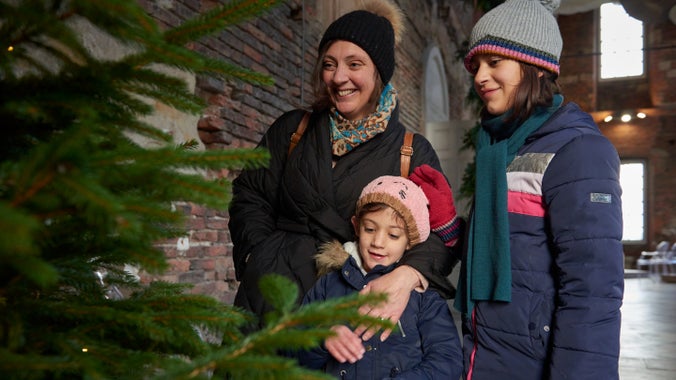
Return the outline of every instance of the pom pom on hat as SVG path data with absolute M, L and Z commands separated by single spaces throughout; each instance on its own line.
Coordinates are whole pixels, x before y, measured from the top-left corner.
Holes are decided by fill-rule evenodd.
M 553 13 L 559 8 L 561 1 L 562 0 L 540 0 L 540 3 L 548 10 L 552 13 Z
M 365 205 L 373 203 L 382 203 L 388 205 L 401 215 L 406 225 L 410 245 L 413 246 L 428 239 L 430 233 L 429 212 L 429 202 L 422 189 L 412 181 L 403 177 L 397 176 L 382 176 L 375 179 L 364 187 L 356 205 L 356 213 L 359 214 L 361 210 Z
M 351 42 L 357 45 L 367 53 L 376 66 L 382 80 L 385 84 L 389 82 L 393 74 L 395 66 L 395 56 L 394 52 L 395 46 L 400 40 L 404 27 L 402 10 L 389 0 L 379 0 L 366 3 L 361 9 L 350 12 L 340 17 L 328 26 L 319 44 L 319 52 L 331 41 L 338 40 L 343 40 Z
M 558 75 L 560 70 L 559 61 L 563 45 L 561 34 L 556 20 L 553 13 L 560 5 L 560 0 L 508 0 L 484 14 L 474 27 L 470 36 L 470 49 L 464 60 L 465 68 L 471 72 L 471 60 L 474 55 L 481 54 L 493 54 L 528 63 L 549 71 Z

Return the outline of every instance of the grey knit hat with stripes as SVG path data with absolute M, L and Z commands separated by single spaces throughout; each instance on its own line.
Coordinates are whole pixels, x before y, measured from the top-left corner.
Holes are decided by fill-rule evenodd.
M 481 54 L 495 54 L 534 65 L 559 75 L 560 68 L 559 61 L 563 45 L 561 34 L 556 19 L 552 13 L 560 6 L 560 0 L 508 0 L 494 8 L 481 17 L 472 30 L 470 37 L 470 49 L 464 60 L 465 67 L 471 72 L 471 60 L 474 55 Z

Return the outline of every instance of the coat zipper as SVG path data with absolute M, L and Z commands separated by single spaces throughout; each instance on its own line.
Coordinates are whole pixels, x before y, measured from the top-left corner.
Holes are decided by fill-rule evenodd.
M 472 324 L 473 340 L 473 346 L 472 351 L 470 357 L 469 369 L 468 371 L 466 380 L 472 380 L 474 366 L 475 364 L 475 357 L 477 349 L 478 343 L 477 331 L 476 326 L 476 304 L 472 311 L 472 321 L 471 326 Z

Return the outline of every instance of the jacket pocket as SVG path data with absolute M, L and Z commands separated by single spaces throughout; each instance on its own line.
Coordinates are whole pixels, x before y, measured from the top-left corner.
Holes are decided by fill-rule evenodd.
M 554 304 L 554 295 L 534 294 L 532 298 L 534 302 L 532 307 L 528 326 L 530 333 L 533 352 L 534 357 L 542 359 L 547 357 L 549 349 L 549 343 L 551 334 Z

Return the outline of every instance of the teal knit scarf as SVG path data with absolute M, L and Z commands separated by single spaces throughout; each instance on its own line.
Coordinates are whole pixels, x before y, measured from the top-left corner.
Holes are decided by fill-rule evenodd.
M 538 107 L 531 116 L 519 126 L 502 123 L 509 113 L 482 121 L 482 126 L 478 133 L 476 148 L 476 173 L 474 211 L 470 223 L 467 254 L 464 265 L 465 269 L 458 284 L 458 292 L 454 304 L 455 308 L 464 313 L 471 312 L 476 301 L 487 300 L 511 302 L 511 267 L 509 225 L 507 207 L 507 167 L 525 142 L 526 138 L 539 128 L 562 104 L 563 99 L 562 95 L 555 95 L 552 107 Z M 511 135 L 502 140 L 496 141 L 490 134 L 511 129 L 515 129 Z

